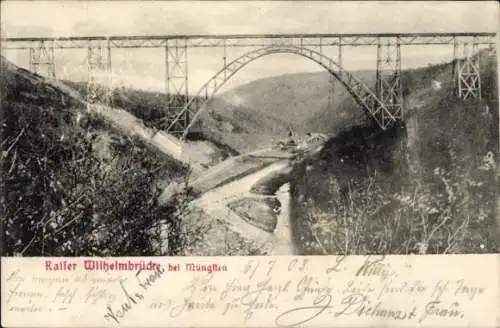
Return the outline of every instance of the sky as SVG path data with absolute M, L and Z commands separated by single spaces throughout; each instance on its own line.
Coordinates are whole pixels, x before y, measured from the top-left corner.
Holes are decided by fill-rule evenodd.
M 43 37 L 66 36 L 129 35 L 203 34 L 295 33 L 377 33 L 446 32 L 496 32 L 498 28 L 499 7 L 494 1 L 450 2 L 379 2 L 289 1 L 285 2 L 271 1 L 202 1 L 35 1 L 8 1 L 1 1 L 1 23 L 2 37 Z M 120 50 L 112 51 L 114 84 L 161 91 L 165 90 L 164 63 L 164 53 L 162 49 Z M 321 67 L 307 59 L 292 54 L 280 54 L 264 57 L 253 62 L 241 70 L 226 85 L 222 91 L 259 78 L 292 73 L 322 71 Z M 189 51 L 189 91 L 194 92 L 222 67 L 222 50 L 197 49 Z M 451 60 L 452 52 L 451 47 L 406 47 L 402 49 L 402 67 L 415 67 Z M 81 81 L 86 78 L 85 50 L 62 50 L 56 53 L 56 76 Z M 342 64 L 348 69 L 375 69 L 376 57 L 375 48 L 344 48 Z M 28 67 L 28 51 L 1 51 L 8 59 L 21 66 Z M 249 49 L 229 50 L 228 58 L 235 58 Z M 335 60 L 336 52 L 332 48 L 331 57 Z

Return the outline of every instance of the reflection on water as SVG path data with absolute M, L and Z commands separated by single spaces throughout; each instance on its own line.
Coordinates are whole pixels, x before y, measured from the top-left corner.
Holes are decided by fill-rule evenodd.
M 290 201 L 289 184 L 287 183 L 280 188 L 276 194 L 278 198 L 282 205 L 282 209 L 280 214 L 278 218 L 277 226 L 274 233 L 279 240 L 281 241 L 273 251 L 273 255 L 292 255 L 297 254 L 293 243 L 291 225 L 290 205 Z

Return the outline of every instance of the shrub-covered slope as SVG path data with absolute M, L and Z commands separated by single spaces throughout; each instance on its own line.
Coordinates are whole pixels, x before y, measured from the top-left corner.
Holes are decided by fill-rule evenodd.
M 155 201 L 165 184 L 184 173 L 185 169 L 176 162 L 141 143 L 113 130 L 109 124 L 100 118 L 89 115 L 81 103 L 50 84 L 44 78 L 11 64 L 2 57 L 1 64 L 2 143 L 1 148 L 1 162 L 3 174 L 1 195 L 3 254 L 8 255 L 41 256 L 116 256 L 174 254 L 180 242 L 174 214 L 175 208 L 162 208 L 157 206 Z M 169 239 L 170 249 L 160 250 L 160 239 Z M 159 232 L 166 227 L 168 232 Z
M 498 117 L 497 68 L 494 54 L 481 53 L 482 100 L 459 100 L 455 95 L 451 64 L 436 66 L 405 72 L 403 79 L 406 96 L 405 124 L 381 133 L 377 128 L 366 124 L 359 124 L 338 134 L 327 143 L 320 155 L 296 166 L 291 187 L 294 237 L 302 254 L 405 254 L 478 253 L 499 251 L 500 239 L 497 205 Z

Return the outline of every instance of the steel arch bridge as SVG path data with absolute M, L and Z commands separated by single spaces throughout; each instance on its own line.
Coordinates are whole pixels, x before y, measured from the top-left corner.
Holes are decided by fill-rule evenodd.
M 393 84 L 393 92 L 389 93 L 384 99 L 386 104 L 379 99 L 371 89 L 357 79 L 333 60 L 319 52 L 304 47 L 288 46 L 284 45 L 266 47 L 248 52 L 229 63 L 225 66 L 204 84 L 192 98 L 191 97 L 181 112 L 180 111 L 167 127 L 167 131 L 182 131 L 182 138 L 185 138 L 190 129 L 196 121 L 198 117 L 203 111 L 210 100 L 225 83 L 240 70 L 252 61 L 267 55 L 283 53 L 296 54 L 312 60 L 324 68 L 344 85 L 349 92 L 363 108 L 376 122 L 384 130 L 402 118 L 402 95 L 397 85 Z M 188 125 L 178 124 L 183 118 Z M 186 121 L 185 117 L 189 117 Z
M 456 96 L 463 100 L 481 98 L 481 83 L 478 53 L 481 47 L 493 47 L 497 42 L 497 34 L 488 32 L 473 33 L 389 33 L 367 34 L 256 34 L 234 35 L 162 35 L 128 36 L 51 37 L 2 38 L 2 50 L 29 50 L 29 69 L 39 74 L 45 68 L 45 74 L 50 78 L 55 78 L 56 57 L 55 50 L 74 49 L 87 49 L 87 99 L 90 103 L 97 98 L 102 102 L 111 104 L 113 85 L 100 85 L 95 76 L 104 73 L 112 78 L 112 49 L 121 48 L 155 48 L 164 49 L 165 71 L 166 115 L 164 125 L 167 131 L 183 139 L 193 125 L 207 103 L 220 87 L 242 68 L 252 61 L 264 56 L 279 53 L 291 53 L 313 60 L 329 72 L 331 80 L 338 79 L 370 117 L 374 119 L 381 129 L 386 129 L 396 122 L 403 119 L 404 111 L 401 76 L 402 47 L 416 47 L 424 45 L 435 45 L 448 46 L 452 52 L 453 73 L 451 77 L 454 81 Z M 189 93 L 188 51 L 194 48 L 214 48 L 222 50 L 221 59 L 222 69 L 209 79 L 194 95 Z M 376 83 L 373 88 L 363 84 L 342 67 L 342 56 L 348 47 L 376 47 Z M 244 53 L 229 61 L 228 50 L 245 49 Z M 337 52 L 334 56 L 325 54 L 332 49 Z M 329 100 L 333 94 L 333 87 L 330 88 Z

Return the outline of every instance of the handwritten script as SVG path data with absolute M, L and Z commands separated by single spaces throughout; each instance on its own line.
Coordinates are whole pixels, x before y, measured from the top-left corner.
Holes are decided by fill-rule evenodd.
M 481 264 L 464 266 L 464 262 L 452 257 L 411 258 L 375 256 L 359 257 L 336 256 L 332 257 L 286 257 L 218 258 L 219 268 L 225 265 L 226 269 L 220 271 L 216 265 L 188 261 L 195 270 L 184 271 L 185 264 L 181 258 L 174 265 L 165 257 L 165 263 L 150 271 L 142 270 L 127 272 L 44 272 L 36 268 L 36 259 L 25 259 L 33 262 L 28 266 L 22 262 L 11 263 L 3 259 L 2 296 L 3 317 L 14 322 L 31 319 L 41 324 L 55 324 L 63 321 L 66 326 L 97 325 L 155 325 L 163 323 L 191 326 L 211 326 L 224 323 L 236 326 L 261 325 L 284 327 L 352 324 L 362 326 L 383 322 L 387 325 L 400 326 L 402 322 L 429 327 L 444 325 L 458 326 L 473 323 L 494 326 L 498 302 L 496 285 L 491 285 L 496 277 L 495 257 L 481 259 L 483 279 L 477 279 L 477 273 L 466 271 L 481 268 Z M 487 314 L 489 308 L 494 312 Z M 82 316 L 83 312 L 92 314 Z

